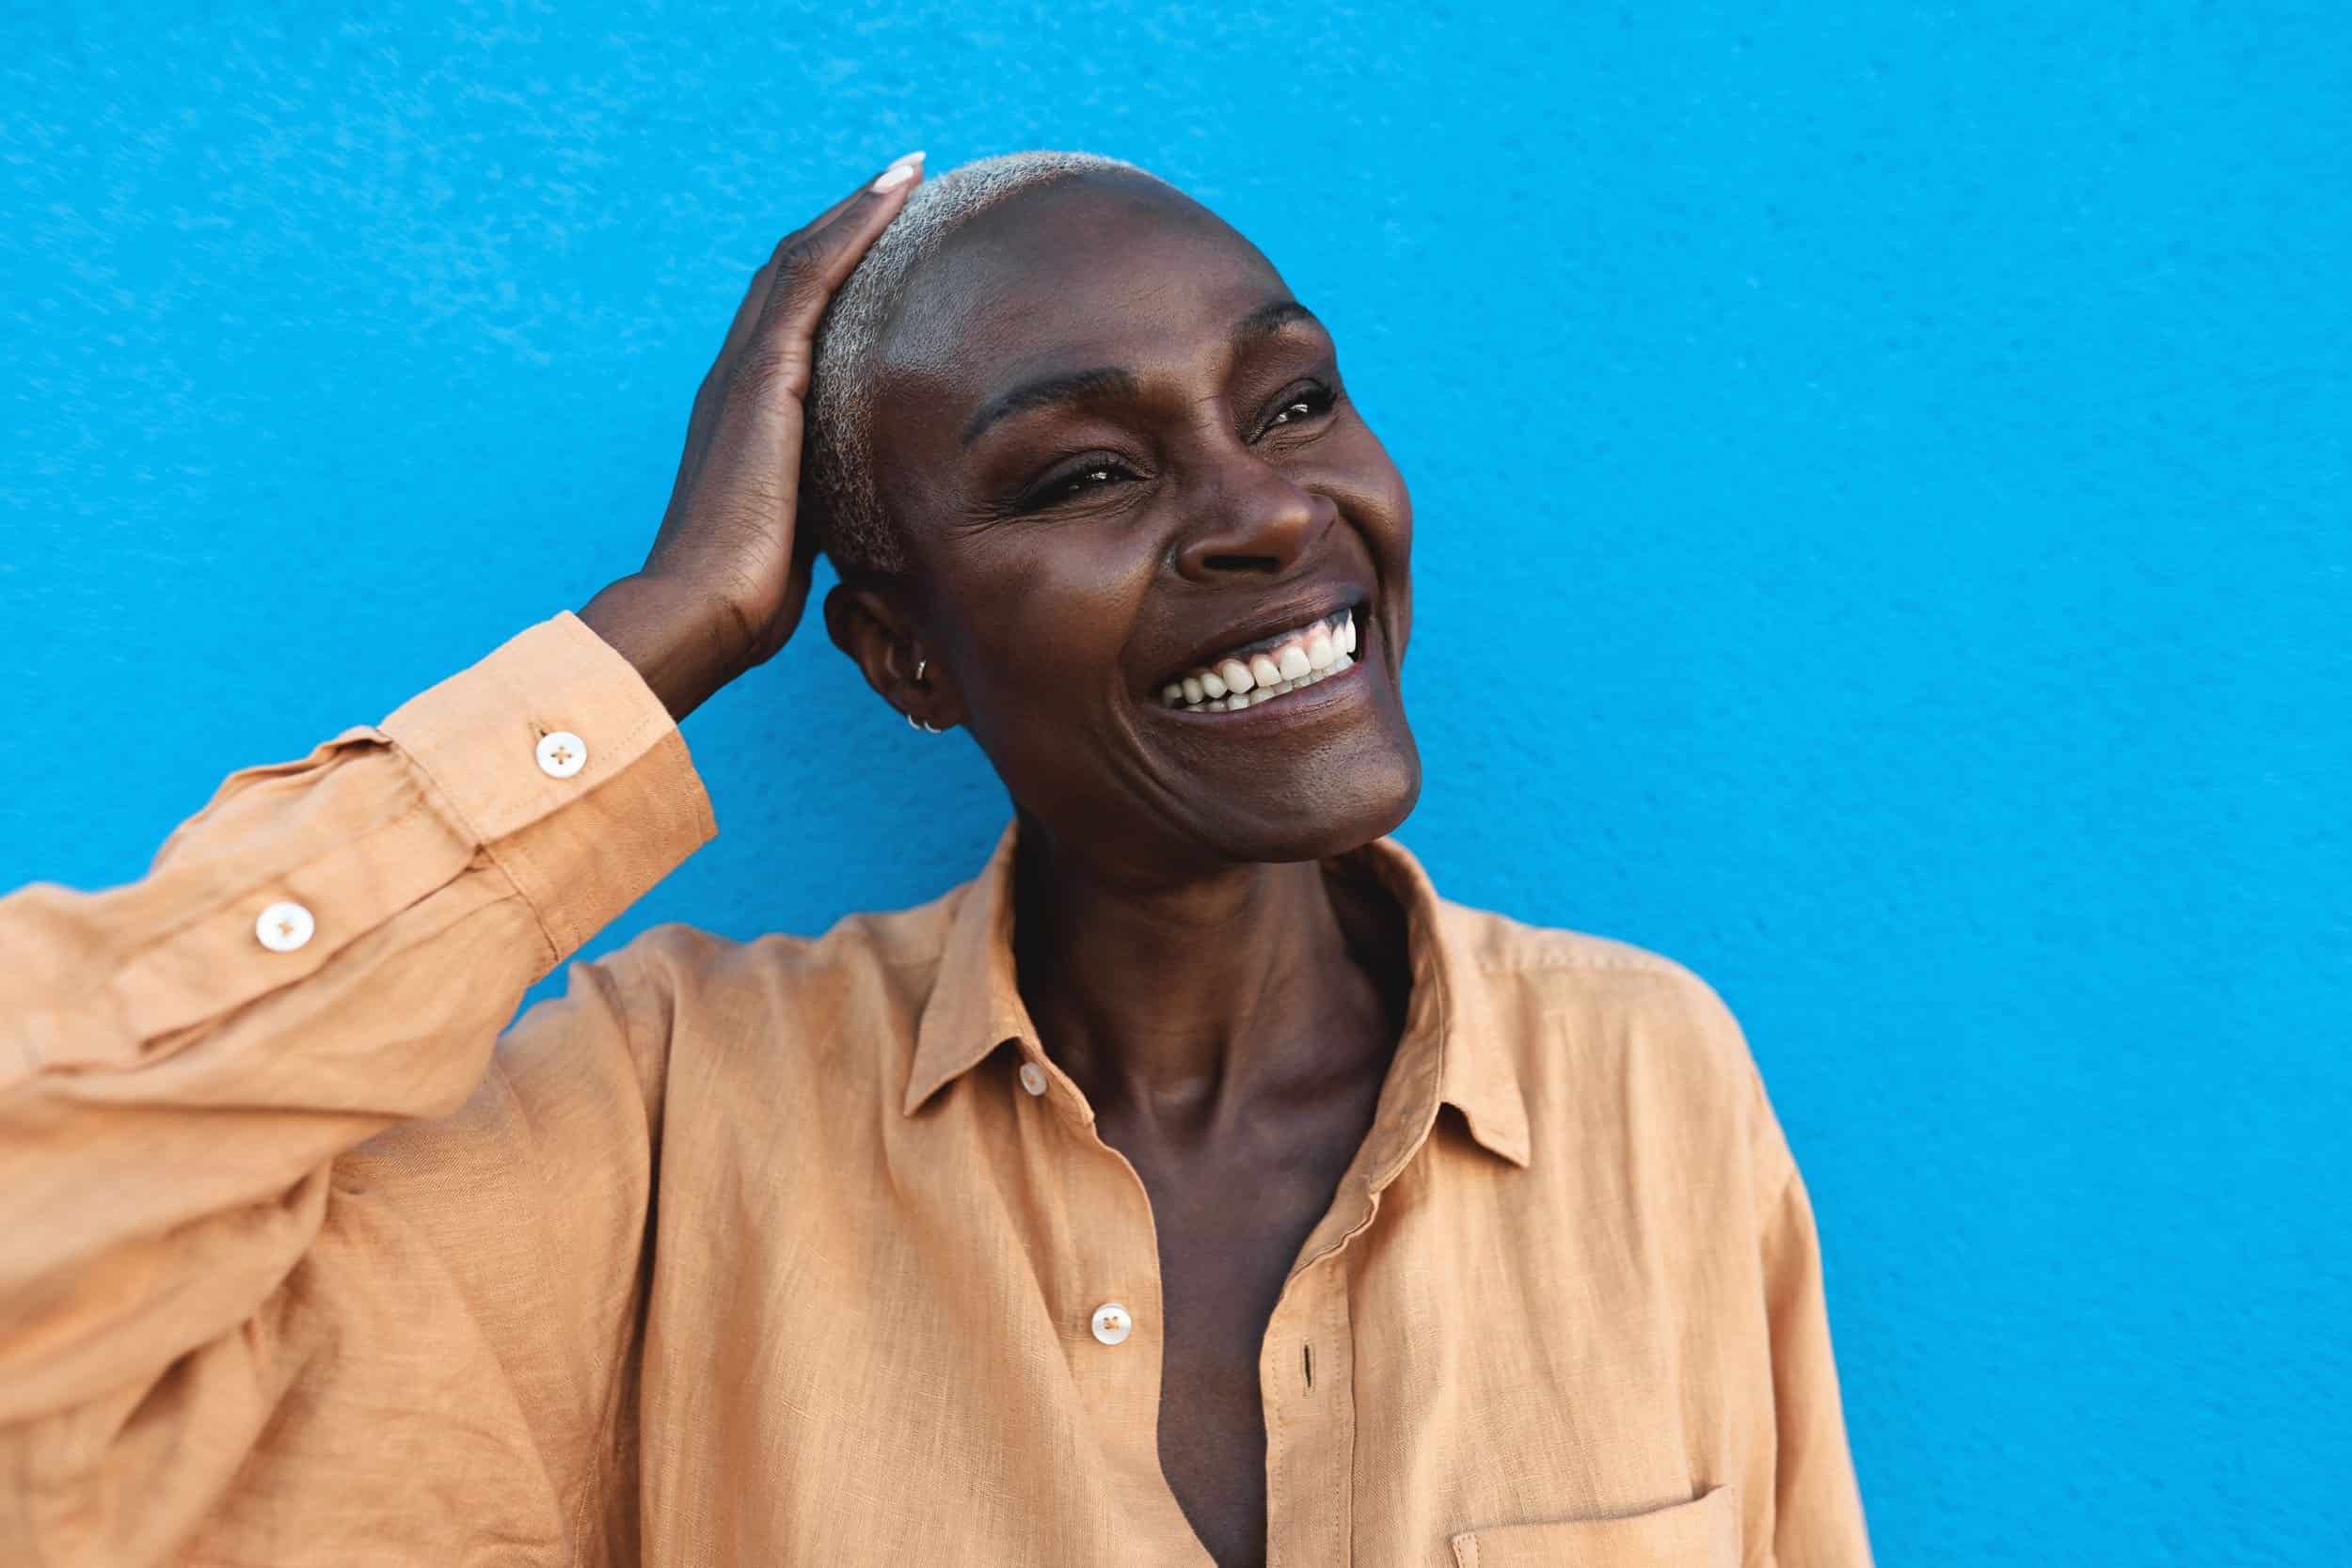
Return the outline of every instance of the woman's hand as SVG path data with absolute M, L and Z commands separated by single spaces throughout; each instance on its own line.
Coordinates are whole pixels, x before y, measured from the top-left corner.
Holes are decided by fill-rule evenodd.
M 795 528 L 814 330 L 833 295 L 921 177 L 921 154 L 914 152 L 785 239 L 755 275 L 715 361 L 698 390 L 670 504 L 643 568 L 601 591 L 578 614 L 628 659 L 679 721 L 729 680 L 774 656 L 799 621 L 809 589 L 815 542 Z

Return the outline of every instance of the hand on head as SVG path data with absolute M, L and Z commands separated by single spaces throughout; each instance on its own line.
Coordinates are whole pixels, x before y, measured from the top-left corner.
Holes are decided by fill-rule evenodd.
M 773 657 L 796 627 L 807 597 L 816 546 L 813 531 L 799 527 L 800 480 L 815 330 L 829 302 L 922 177 L 922 153 L 907 154 L 783 240 L 755 274 L 694 402 L 671 500 L 642 569 L 592 599 L 580 615 L 636 665 L 679 719 L 732 678 Z

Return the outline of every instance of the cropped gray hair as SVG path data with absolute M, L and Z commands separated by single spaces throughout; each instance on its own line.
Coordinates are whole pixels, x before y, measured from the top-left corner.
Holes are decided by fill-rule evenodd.
M 883 511 L 872 466 L 872 439 L 881 337 L 913 271 L 966 221 L 1020 191 L 1061 178 L 1097 170 L 1120 170 L 1157 179 L 1130 163 L 1092 153 L 1040 150 L 998 155 L 971 162 L 921 182 L 867 250 L 831 302 L 816 328 L 803 497 L 817 524 L 818 542 L 838 568 L 898 572 L 906 566 L 902 542 Z

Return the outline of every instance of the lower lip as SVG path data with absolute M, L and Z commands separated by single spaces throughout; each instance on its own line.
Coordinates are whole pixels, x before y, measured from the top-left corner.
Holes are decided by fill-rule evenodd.
M 1295 689 L 1263 705 L 1255 704 L 1239 711 L 1192 711 L 1157 703 L 1153 706 L 1161 715 L 1187 724 L 1237 731 L 1278 727 L 1324 716 L 1338 706 L 1369 696 L 1368 664 L 1360 652 L 1350 666 L 1302 689 Z M 1359 645 L 1368 650 L 1369 638 L 1359 633 Z

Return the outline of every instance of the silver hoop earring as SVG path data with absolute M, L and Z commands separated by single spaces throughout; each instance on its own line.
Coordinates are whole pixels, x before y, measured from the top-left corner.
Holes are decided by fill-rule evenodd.
M 933 734 L 945 733 L 943 729 L 917 719 L 911 712 L 906 717 L 910 726 Z M 918 657 L 913 681 L 919 687 L 925 684 L 924 677 L 928 663 L 927 658 Z

